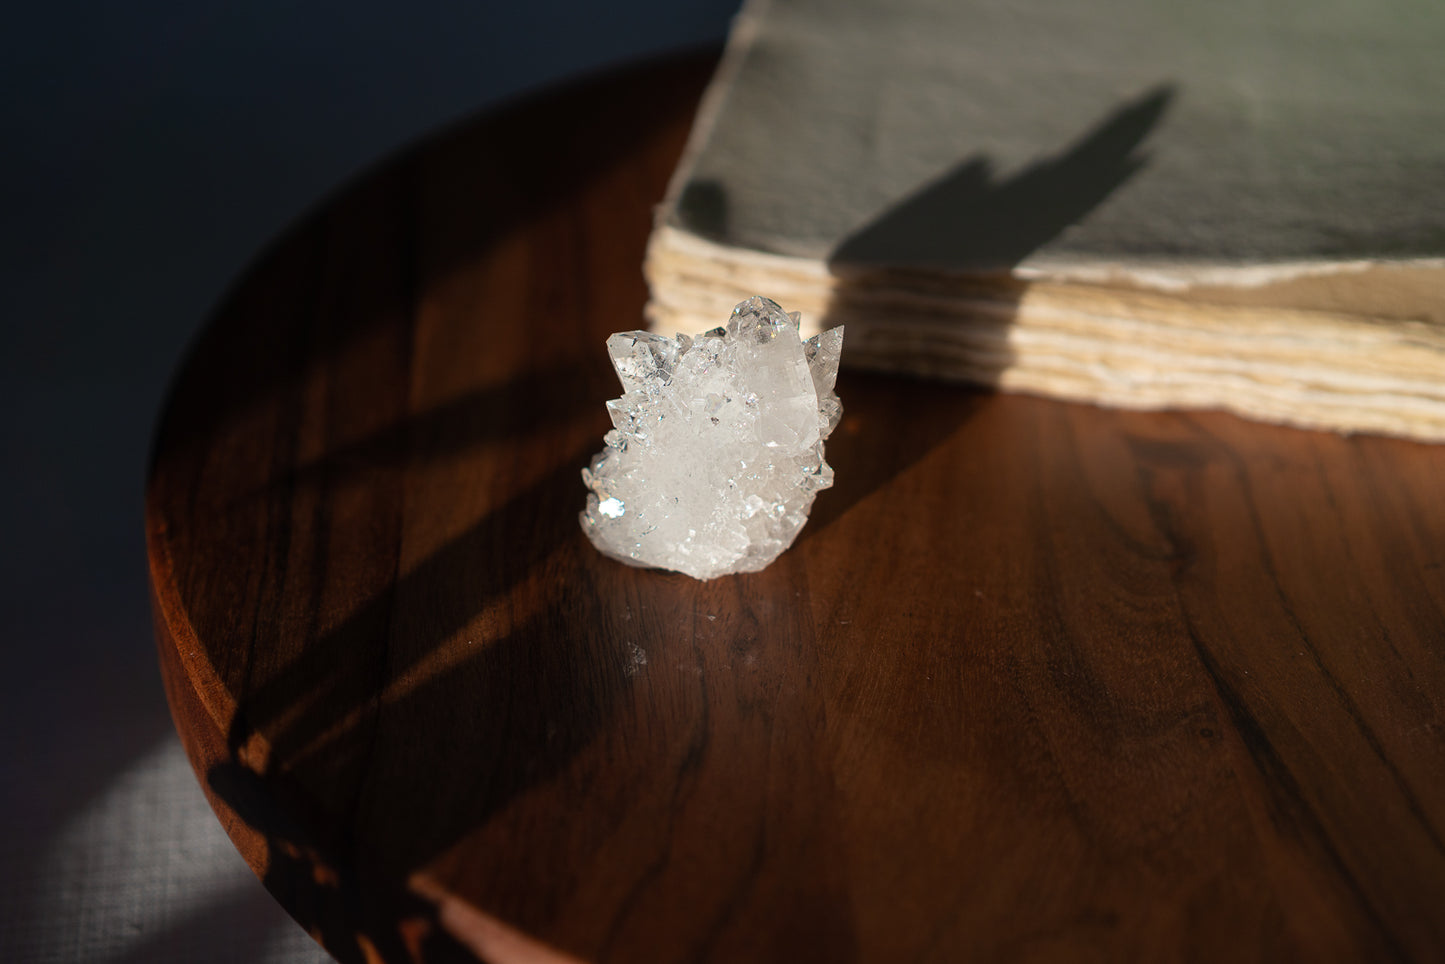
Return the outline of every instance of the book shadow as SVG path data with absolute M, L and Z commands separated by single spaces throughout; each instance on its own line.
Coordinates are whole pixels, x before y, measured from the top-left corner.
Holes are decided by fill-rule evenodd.
M 850 369 L 839 382 L 846 418 L 828 446 L 838 481 L 833 491 L 819 501 L 814 527 L 819 529 L 925 456 L 977 408 L 984 396 L 938 383 L 938 378 L 994 391 L 1015 359 L 1010 330 L 1030 284 L 1013 271 L 1021 262 L 1081 221 L 1149 163 L 1142 146 L 1166 114 L 1177 93 L 1173 85 L 1161 84 L 1135 99 L 1123 103 L 1061 151 L 1033 163 L 1011 176 L 999 178 L 989 157 L 970 156 L 937 179 L 926 184 L 841 241 L 827 258 L 833 286 L 820 326 L 847 325 L 844 357 Z M 933 379 L 927 383 L 886 377 L 897 373 Z M 909 314 L 905 325 L 891 316 L 902 309 Z

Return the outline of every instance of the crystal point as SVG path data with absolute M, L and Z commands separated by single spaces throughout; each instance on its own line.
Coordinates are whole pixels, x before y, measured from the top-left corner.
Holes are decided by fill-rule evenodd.
M 842 327 L 826 331 L 804 343 L 799 338 L 799 318 L 767 299 L 755 296 L 737 305 L 726 326 L 674 339 L 638 331 L 613 335 L 606 344 L 625 394 L 607 403 L 615 427 L 582 477 L 590 492 L 580 522 L 599 551 L 630 564 L 673 569 L 701 579 L 764 568 L 791 544 L 805 522 L 815 494 L 832 484 L 833 472 L 824 459 L 824 442 L 841 417 L 841 406 L 833 390 L 842 347 Z
M 682 342 L 643 331 L 632 331 L 612 335 L 606 343 L 612 362 L 625 391 L 646 388 L 650 382 L 665 381 L 670 378 L 678 357 L 686 348 Z

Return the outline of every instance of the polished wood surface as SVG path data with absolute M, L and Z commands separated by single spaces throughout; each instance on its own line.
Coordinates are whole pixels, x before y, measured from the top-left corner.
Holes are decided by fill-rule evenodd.
M 641 326 L 643 243 L 711 63 L 695 60 L 635 68 L 534 98 L 431 139 L 339 193 L 264 254 L 231 293 L 178 375 L 159 430 L 148 494 L 148 539 L 161 663 L 178 728 L 208 796 L 240 850 L 282 904 L 340 959 L 683 961 L 1229 960 L 1441 960 L 1445 949 L 1445 447 L 1287 430 L 1211 413 L 1127 413 L 847 372 L 838 382 L 847 415 L 827 448 L 838 475 L 795 547 L 765 572 L 704 583 L 601 559 L 579 531 L 580 469 L 599 446 L 615 384 L 602 347 L 607 333 Z

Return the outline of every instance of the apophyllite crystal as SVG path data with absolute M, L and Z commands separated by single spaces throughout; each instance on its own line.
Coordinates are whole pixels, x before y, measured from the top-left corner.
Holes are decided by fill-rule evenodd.
M 844 329 L 834 328 L 801 342 L 798 319 L 768 299 L 753 297 L 736 306 L 727 324 L 697 336 L 669 338 L 642 331 L 613 334 L 606 344 L 625 393 L 607 404 L 615 428 L 604 437 L 606 446 L 581 473 L 590 492 L 580 523 L 599 551 L 629 564 L 673 569 L 701 579 L 764 568 L 792 543 L 805 522 L 816 493 L 832 484 L 833 472 L 824 459 L 824 443 L 842 414 L 834 389 Z

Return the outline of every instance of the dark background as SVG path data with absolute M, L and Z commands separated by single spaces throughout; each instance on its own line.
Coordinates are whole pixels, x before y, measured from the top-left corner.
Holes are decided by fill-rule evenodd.
M 651 54 L 721 41 L 736 0 L 403 4 L 261 0 L 244 3 L 85 0 L 7 10 L 0 30 L 0 285 L 4 338 L 0 354 L 3 575 L 0 586 L 0 961 L 311 961 L 323 956 L 270 899 L 233 850 L 205 803 L 171 729 L 156 668 L 149 618 L 142 522 L 143 485 L 150 434 L 169 377 L 190 338 L 257 249 L 347 178 L 426 132 L 562 77 Z

